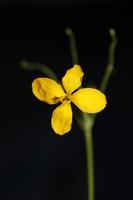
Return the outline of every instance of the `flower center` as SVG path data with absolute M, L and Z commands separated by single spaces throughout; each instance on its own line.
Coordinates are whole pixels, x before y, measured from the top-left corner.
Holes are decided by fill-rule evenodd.
M 66 101 L 70 101 L 70 100 L 69 96 L 65 96 L 62 100 L 62 102 L 66 100 Z
M 65 97 L 56 97 L 56 96 L 53 98 L 51 99 L 55 102 L 53 103 L 59 103 L 59 102 L 63 103 L 65 101 L 70 101 L 70 100 L 69 96 L 66 95 Z

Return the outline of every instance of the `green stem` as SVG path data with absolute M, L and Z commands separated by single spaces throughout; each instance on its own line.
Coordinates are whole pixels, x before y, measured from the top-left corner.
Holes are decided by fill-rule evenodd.
M 89 117 L 86 113 L 82 113 L 83 118 L 83 122 L 82 120 L 79 120 L 82 118 L 78 118 L 78 122 L 80 126 L 84 133 L 85 145 L 86 152 L 86 156 L 87 174 L 87 184 L 88 200 L 94 200 L 94 172 L 93 149 L 93 141 L 92 132 L 93 122 L 93 118 Z M 78 64 L 78 55 L 77 50 L 75 37 L 71 29 L 70 28 L 66 28 L 65 31 L 69 38 L 70 45 L 70 49 L 72 58 L 72 63 L 74 64 Z
M 97 114 L 92 115 L 92 117 L 86 114 L 83 115 L 84 123 L 84 129 L 82 126 L 82 128 L 84 131 L 85 142 L 86 148 L 87 169 L 88 175 L 87 174 L 88 179 L 88 196 L 89 200 L 94 200 L 94 163 L 93 156 L 94 158 L 93 151 L 93 142 L 92 129 L 95 123 L 95 121 Z M 109 82 L 109 80 L 114 69 L 115 57 L 115 50 L 117 42 L 117 38 L 114 29 L 110 29 L 109 32 L 112 40 L 109 47 L 108 58 L 108 62 L 103 78 L 100 86 L 100 90 L 104 92 L 105 92 L 106 89 Z
M 85 140 L 86 152 L 87 168 L 87 181 L 88 195 L 88 199 L 90 200 L 94 200 L 94 162 L 93 157 L 94 159 L 93 152 L 93 142 L 92 131 L 91 131 L 87 129 L 88 130 L 85 130 L 84 134 Z
M 76 40 L 72 30 L 70 28 L 66 28 L 65 31 L 65 32 L 68 36 L 69 38 L 70 48 L 72 59 L 73 66 L 74 64 L 78 64 L 79 60 L 78 62 L 78 55 L 76 43 Z
M 108 58 L 108 62 L 103 78 L 99 88 L 101 91 L 105 92 L 106 89 L 111 75 L 114 69 L 115 57 L 115 50 L 117 42 L 117 38 L 115 32 L 115 30 L 114 29 L 110 29 L 109 31 L 111 39 L 112 40 L 109 47 Z
M 94 161 L 93 140 L 92 130 L 93 126 L 93 118 L 91 118 L 88 114 L 84 113 L 82 113 L 83 119 L 82 128 L 84 135 L 85 142 L 86 158 L 87 175 L 87 186 L 88 196 L 88 200 L 94 200 L 94 192 L 95 194 L 94 187 Z
M 107 88 L 109 81 L 113 71 L 114 71 L 115 65 L 115 50 L 117 42 L 117 38 L 116 35 L 115 30 L 111 28 L 110 30 L 109 28 L 109 33 L 111 38 L 111 42 L 109 47 L 108 56 L 108 63 L 105 70 L 101 83 L 99 89 L 103 92 L 105 92 Z M 97 114 L 95 114 L 92 116 L 93 120 L 93 125 L 97 116 Z
M 82 113 L 82 117 L 80 118 L 79 116 L 78 121 L 78 122 L 80 126 L 84 133 L 85 144 L 86 154 L 87 172 L 87 178 L 88 200 L 94 200 L 95 196 L 94 198 L 94 164 L 93 145 L 93 140 L 92 129 L 95 123 L 95 121 L 97 114 L 89 115 L 85 113 Z M 106 89 L 111 75 L 114 69 L 114 62 L 115 54 L 114 56 L 117 40 L 116 35 L 114 29 L 110 29 L 109 32 L 112 40 L 109 47 L 108 60 L 108 64 L 105 71 L 100 87 L 100 90 L 104 92 Z M 66 29 L 65 31 L 69 38 L 70 43 L 70 47 L 72 58 L 73 64 L 78 64 L 78 56 L 77 51 L 75 38 L 73 33 L 71 29 Z
M 53 70 L 49 67 L 43 64 L 39 63 L 35 63 L 29 62 L 25 60 L 21 60 L 20 62 L 20 66 L 24 69 L 29 70 L 36 70 L 40 71 L 47 76 L 57 81 L 58 81 L 58 79 L 56 75 Z

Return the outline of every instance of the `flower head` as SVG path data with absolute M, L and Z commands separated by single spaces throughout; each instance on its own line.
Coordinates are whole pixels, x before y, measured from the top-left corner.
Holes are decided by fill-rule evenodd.
M 52 127 L 56 134 L 63 135 L 71 130 L 72 120 L 72 113 L 71 102 L 77 106 L 80 110 L 86 113 L 95 113 L 99 112 L 105 108 L 106 104 L 106 98 L 104 94 L 100 91 L 96 89 L 92 88 L 82 88 L 78 89 L 81 85 L 83 76 L 84 74 L 81 67 L 78 65 L 74 65 L 73 67 L 68 70 L 62 79 L 62 85 L 61 85 L 55 81 L 49 78 L 37 78 L 33 81 L 32 86 L 32 91 L 35 96 L 41 101 L 45 102 L 49 104 L 55 104 L 60 103 L 60 105 L 54 110 L 52 115 L 51 122 Z

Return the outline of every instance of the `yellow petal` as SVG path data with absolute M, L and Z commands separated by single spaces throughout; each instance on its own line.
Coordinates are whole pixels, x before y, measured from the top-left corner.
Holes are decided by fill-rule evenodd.
M 63 99 L 66 95 L 62 88 L 60 84 L 59 84 L 55 81 L 51 79 L 47 78 L 36 78 L 32 83 L 32 91 L 35 96 L 40 100 L 45 102 L 49 104 L 53 104 L 57 103 Z
M 107 101 L 106 103 L 106 98 L 104 94 L 98 90 L 97 89 L 89 88 L 82 88 L 84 89 L 80 89 L 72 95 L 71 96 L 71 101 L 82 111 L 88 113 L 95 113 L 99 112 L 105 108 Z
M 71 106 L 69 101 L 64 101 L 63 104 L 62 104 L 56 108 L 53 112 L 51 122 L 53 130 L 54 128 L 55 133 L 60 134 L 58 135 L 63 135 L 71 130 L 72 118 L 72 111 Z
M 69 71 L 68 69 L 65 75 L 62 79 L 62 81 L 64 88 L 68 95 L 69 95 L 74 91 L 80 87 L 82 82 L 82 78 L 84 74 L 81 67 L 78 65 L 74 65 L 74 67 L 69 69 Z

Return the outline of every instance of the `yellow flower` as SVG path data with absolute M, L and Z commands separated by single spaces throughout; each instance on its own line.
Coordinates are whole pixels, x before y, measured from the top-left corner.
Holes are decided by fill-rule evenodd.
M 37 78 L 33 81 L 32 86 L 32 91 L 35 96 L 41 101 L 45 102 L 49 104 L 54 104 L 61 103 L 53 112 L 51 120 L 51 125 L 56 134 L 63 135 L 71 130 L 72 120 L 72 113 L 71 102 L 75 104 L 80 110 L 86 113 L 95 113 L 99 112 L 105 108 L 106 104 L 106 98 L 104 94 L 98 90 L 93 88 L 82 88 L 78 89 L 81 85 L 83 76 L 84 74 L 81 67 L 78 65 L 74 65 L 73 67 L 68 70 L 62 79 L 62 85 L 58 84 L 57 82 L 49 78 Z

